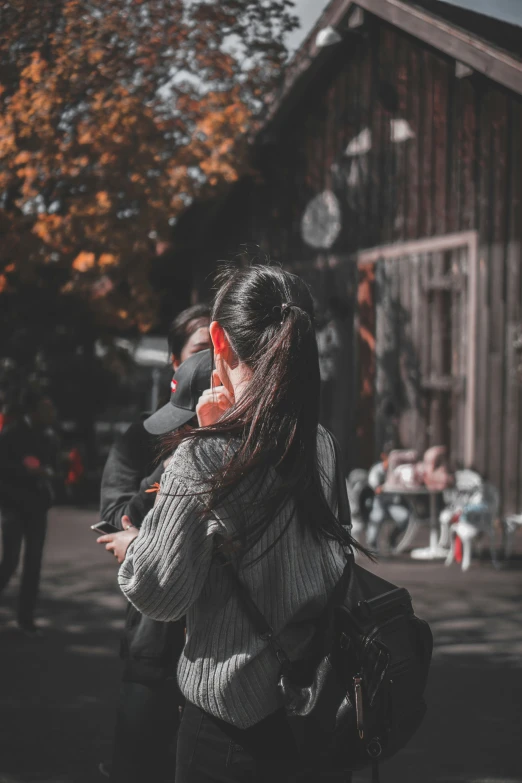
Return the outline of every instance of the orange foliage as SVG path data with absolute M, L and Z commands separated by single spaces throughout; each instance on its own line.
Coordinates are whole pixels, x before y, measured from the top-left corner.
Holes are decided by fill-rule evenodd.
M 37 279 L 42 264 L 54 263 L 70 276 L 60 280 L 60 291 L 86 297 L 107 325 L 149 329 L 157 306 L 148 281 L 148 270 L 158 242 L 169 242 L 172 223 L 193 199 L 207 196 L 237 179 L 247 168 L 247 139 L 256 122 L 254 109 L 275 83 L 285 58 L 284 36 L 295 24 L 286 4 L 276 0 L 220 0 L 219 4 L 198 0 L 18 0 L 4 5 L 0 46 L 0 221 L 4 236 L 0 248 L 0 269 L 13 266 L 20 280 Z M 230 53 L 230 36 L 237 44 L 237 54 Z M 0 286 L 8 285 L 4 274 Z
M 95 257 L 94 253 L 86 252 L 81 252 L 74 260 L 72 264 L 72 268 L 79 272 L 86 272 L 94 267 L 95 263 Z
M 102 253 L 98 260 L 98 266 L 101 268 L 112 266 L 118 263 L 118 257 L 112 254 L 108 253 Z
M 96 194 L 96 202 L 101 211 L 105 212 L 109 210 L 111 206 L 111 202 L 107 192 L 105 191 L 101 191 Z

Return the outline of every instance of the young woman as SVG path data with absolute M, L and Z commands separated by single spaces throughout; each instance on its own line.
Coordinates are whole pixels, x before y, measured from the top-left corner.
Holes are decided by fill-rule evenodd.
M 255 266 L 222 272 L 210 328 L 215 358 L 214 387 L 202 395 L 197 409 L 200 427 L 184 437 L 162 479 L 155 507 L 147 517 L 119 572 L 120 589 L 141 612 L 159 620 L 174 620 L 187 614 L 186 644 L 178 667 L 178 682 L 187 702 L 179 732 L 176 783 L 286 780 L 297 757 L 276 690 L 280 664 L 266 641 L 260 638 L 240 606 L 228 573 L 215 553 L 225 552 L 291 659 L 301 658 L 312 636 L 315 622 L 346 563 L 341 543 L 351 540 L 336 518 L 335 453 L 330 435 L 318 425 L 320 379 L 311 295 L 303 280 L 275 266 Z

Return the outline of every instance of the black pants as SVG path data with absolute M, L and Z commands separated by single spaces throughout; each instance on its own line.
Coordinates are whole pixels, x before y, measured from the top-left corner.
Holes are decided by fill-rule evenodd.
M 160 783 L 166 780 L 174 781 L 175 751 L 176 736 L 179 723 L 179 713 L 180 695 L 175 679 L 171 677 L 151 684 L 145 684 L 123 681 L 121 685 L 114 744 L 111 774 L 111 780 L 115 783 Z
M 39 510 L 31 511 L 10 509 L 1 511 L 1 518 L 3 553 L 0 565 L 0 592 L 6 587 L 17 568 L 20 558 L 22 543 L 24 543 L 24 555 L 21 585 L 19 594 L 18 613 L 18 622 L 23 625 L 31 625 L 33 621 L 39 586 L 43 551 L 47 526 L 47 512 Z
M 282 712 L 275 713 L 251 729 L 240 731 L 212 717 L 194 705 L 187 702 L 184 709 L 178 736 L 176 772 L 176 783 L 290 783 L 295 780 L 301 783 L 320 783 L 324 779 L 325 783 L 350 783 L 352 776 L 338 777 L 295 777 L 297 754 L 290 731 Z

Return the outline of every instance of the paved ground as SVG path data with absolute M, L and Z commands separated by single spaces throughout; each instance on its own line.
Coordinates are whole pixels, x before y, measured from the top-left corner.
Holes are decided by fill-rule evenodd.
M 0 600 L 0 783 L 96 783 L 102 780 L 97 773 L 97 763 L 109 755 L 120 668 L 117 653 L 124 603 L 115 586 L 115 562 L 95 545 L 95 536 L 88 526 L 97 519 L 94 513 L 61 508 L 52 513 L 42 586 L 41 613 L 46 620 L 46 636 L 38 641 L 19 636 L 12 622 L 16 584 Z M 507 568 L 496 573 L 487 561 L 476 563 L 467 575 L 439 564 L 414 563 L 406 559 L 380 564 L 380 574 L 411 589 L 418 614 L 430 620 L 437 643 L 428 693 L 429 712 L 424 725 L 406 751 L 382 768 L 383 783 L 522 783 L 522 558 L 518 558 Z M 367 783 L 368 775 L 356 775 L 356 783 Z

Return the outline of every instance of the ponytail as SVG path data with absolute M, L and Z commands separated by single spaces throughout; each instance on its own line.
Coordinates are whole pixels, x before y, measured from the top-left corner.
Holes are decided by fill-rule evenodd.
M 248 474 L 258 487 L 262 519 L 249 524 L 248 518 L 241 520 L 236 542 L 243 557 L 259 541 L 280 509 L 292 500 L 300 524 L 308 528 L 316 538 L 327 537 L 358 548 L 329 508 L 322 488 L 317 458 L 317 431 L 319 420 L 320 378 L 312 295 L 302 279 L 275 266 L 254 265 L 240 269 L 226 268 L 218 274 L 218 289 L 211 316 L 223 327 L 239 360 L 251 370 L 251 379 L 238 401 L 215 424 L 177 436 L 176 441 L 220 435 L 236 436 L 238 445 L 226 463 L 209 477 L 207 513 L 219 506 Z M 261 491 L 269 470 L 276 468 L 280 480 L 271 494 Z

